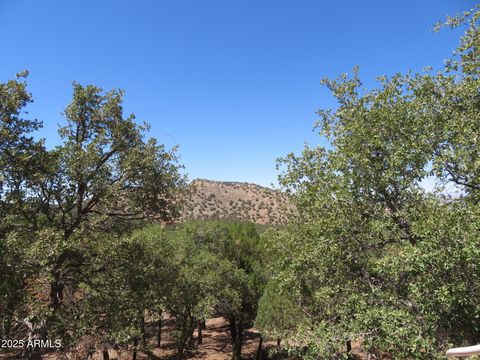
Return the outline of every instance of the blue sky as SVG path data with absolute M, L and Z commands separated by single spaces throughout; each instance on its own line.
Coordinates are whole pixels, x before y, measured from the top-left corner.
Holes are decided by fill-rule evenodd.
M 41 134 L 50 146 L 58 144 L 57 125 L 63 122 L 61 112 L 71 98 L 71 81 L 97 85 L 105 89 L 120 88 L 126 90 L 125 111 L 136 113 L 137 119 L 151 123 L 151 134 L 170 147 L 178 143 L 182 162 L 190 179 L 203 178 L 252 182 L 267 186 L 276 181 L 275 159 L 292 151 L 299 152 L 305 143 L 315 144 L 323 142 L 312 130 L 317 108 L 335 108 L 332 96 L 318 84 L 323 77 L 335 77 L 359 64 L 361 77 L 367 87 L 374 87 L 376 76 L 411 70 L 418 71 L 429 65 L 439 68 L 457 44 L 459 32 L 446 30 L 434 35 L 431 31 L 434 22 L 475 6 L 475 1 L 443 0 L 366 1 L 248 0 L 147 0 L 130 1 L 0 0 L 0 81 L 6 81 L 25 68 L 31 72 L 28 82 L 35 101 L 29 108 L 30 115 L 45 122 Z

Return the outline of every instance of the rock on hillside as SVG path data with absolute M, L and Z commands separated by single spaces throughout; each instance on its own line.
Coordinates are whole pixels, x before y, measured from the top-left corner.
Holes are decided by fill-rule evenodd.
M 254 184 L 237 182 L 216 181 L 200 179 L 196 179 L 190 183 L 191 193 L 181 216 L 182 220 L 237 219 L 235 220 L 250 221 L 258 224 L 279 225 L 285 224 L 290 216 L 293 212 L 293 206 L 285 195 L 278 191 L 274 190 Z

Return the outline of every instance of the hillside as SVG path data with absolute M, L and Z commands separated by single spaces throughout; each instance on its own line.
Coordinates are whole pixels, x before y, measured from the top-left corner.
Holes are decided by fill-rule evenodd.
M 286 223 L 288 218 L 293 213 L 293 206 L 285 195 L 277 191 L 264 187 L 255 184 L 236 182 L 215 181 L 202 179 L 197 179 L 192 181 L 189 185 L 191 192 L 181 217 L 183 220 L 188 219 L 202 220 L 213 219 L 233 219 L 245 221 L 251 221 L 258 224 L 281 225 Z

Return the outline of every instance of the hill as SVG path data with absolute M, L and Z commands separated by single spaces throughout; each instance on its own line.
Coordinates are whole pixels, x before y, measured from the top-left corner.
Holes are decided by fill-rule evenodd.
M 236 182 L 216 181 L 201 179 L 197 179 L 192 181 L 189 185 L 191 191 L 184 210 L 181 216 L 182 220 L 187 220 L 232 219 L 244 221 L 251 221 L 258 224 L 273 225 L 281 225 L 286 224 L 287 220 L 292 213 L 294 208 L 287 197 L 280 192 L 269 188 L 249 183 Z

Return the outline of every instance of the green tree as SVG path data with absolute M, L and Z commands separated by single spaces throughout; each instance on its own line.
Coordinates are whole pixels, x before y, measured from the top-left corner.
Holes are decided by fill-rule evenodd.
M 112 237 L 107 235 L 95 242 L 89 257 L 90 261 L 86 265 L 85 276 L 82 280 L 83 295 L 85 299 L 81 310 L 83 327 L 83 333 L 95 336 L 99 344 L 105 348 L 110 347 L 132 347 L 134 359 L 139 346 L 146 348 L 145 316 L 156 314 L 164 304 L 169 283 L 173 271 L 171 259 L 173 258 L 175 249 L 165 239 L 163 230 L 158 227 L 149 227 L 122 238 Z
M 298 330 L 304 320 L 304 316 L 296 305 L 293 296 L 286 291 L 273 280 L 267 284 L 261 297 L 258 305 L 259 309 L 255 321 L 255 327 L 259 329 L 267 338 L 274 339 L 279 344 L 282 339 L 290 339 Z
M 41 205 L 38 201 L 33 201 L 30 186 L 39 167 L 37 159 L 44 154 L 43 142 L 35 140 L 31 134 L 42 125 L 39 121 L 26 119 L 26 106 L 32 102 L 32 97 L 27 88 L 25 79 L 29 72 L 24 72 L 17 75 L 16 79 L 0 84 L 0 313 L 2 320 L 0 335 L 5 337 L 21 325 L 20 316 L 16 311 L 24 299 L 23 289 L 30 269 L 23 260 L 25 238 L 13 232 L 23 232 L 36 224 L 31 224 L 24 220 L 18 222 L 14 220 L 17 213 L 26 219 L 30 214 L 36 213 Z
M 207 228 L 200 231 L 199 223 L 187 223 L 169 232 L 169 238 L 176 251 L 173 264 L 174 272 L 169 281 L 169 291 L 167 295 L 166 308 L 177 320 L 177 327 L 174 337 L 178 352 L 180 356 L 184 355 L 185 350 L 190 349 L 194 346 L 193 339 L 194 330 L 198 327 L 200 343 L 201 339 L 201 322 L 213 314 L 218 295 L 223 287 L 226 274 L 230 271 L 229 264 L 218 257 L 211 251 L 216 242 Z
M 477 327 L 478 310 L 475 304 L 477 269 L 472 262 L 479 244 L 477 235 L 477 132 L 474 125 L 478 116 L 478 94 L 480 87 L 478 68 L 479 11 L 449 21 L 453 26 L 465 20 L 469 26 L 459 49 L 459 59 L 451 61 L 442 73 L 402 74 L 379 78 L 379 87 L 371 91 L 363 90 L 357 70 L 336 80 L 323 80 L 338 101 L 337 110 L 321 110 L 317 128 L 329 142 L 328 148 L 306 148 L 300 156 L 289 155 L 279 163 L 285 167 L 279 182 L 293 197 L 298 209 L 298 217 L 277 239 L 276 247 L 284 254 L 276 260 L 272 279 L 283 292 L 291 295 L 292 302 L 304 318 L 290 335 L 292 347 L 305 348 L 305 357 L 326 358 L 348 356 L 354 341 L 361 342 L 367 352 L 376 356 L 387 353 L 394 358 L 437 358 L 449 343 L 472 340 Z M 435 175 L 446 186 L 453 182 L 461 188 L 466 197 L 452 200 L 449 196 L 428 194 L 421 186 L 422 181 Z M 282 315 L 282 306 L 277 310 L 266 301 L 261 303 L 262 327 L 280 333 L 285 325 L 275 323 Z M 460 270 L 462 264 L 471 271 L 472 277 L 466 277 Z
M 0 85 L 1 134 L 0 179 L 1 247 L 7 249 L 2 254 L 2 266 L 12 269 L 2 281 L 2 312 L 12 314 L 14 305 L 31 322 L 42 324 L 44 337 L 46 329 L 52 335 L 64 338 L 64 344 L 69 345 L 68 336 L 75 334 L 76 304 L 82 297 L 82 283 L 90 261 L 92 242 L 106 233 L 121 235 L 149 220 L 170 221 L 178 215 L 185 179 L 179 172 L 180 168 L 175 150 L 168 151 L 153 139 L 146 139 L 147 125 L 136 125 L 134 114 L 124 118 L 122 104 L 123 92 L 115 90 L 105 93 L 99 87 L 74 84 L 73 99 L 64 112 L 67 124 L 59 130 L 61 145 L 47 151 L 42 141 L 36 142 L 30 134 L 41 126 L 40 122 L 22 119 L 22 109 L 32 100 L 24 82 L 17 80 Z M 12 298 L 21 298 L 28 294 L 21 308 L 12 303 L 3 293 L 13 286 L 18 290 Z M 9 266 L 14 260 L 23 270 Z M 48 292 L 44 285 L 46 279 L 49 284 Z
M 156 218 L 169 221 L 176 216 L 175 201 L 184 179 L 179 175 L 174 152 L 165 152 L 163 145 L 159 145 L 152 139 L 144 142 L 144 133 L 147 127 L 138 126 L 134 121 L 134 114 L 124 119 L 122 105 L 123 91 L 111 91 L 104 94 L 100 88 L 74 84 L 73 100 L 65 110 L 67 125 L 59 130 L 63 144 L 50 152 L 52 171 L 37 184 L 44 196 L 43 201 L 50 205 L 46 212 L 46 225 L 59 230 L 67 243 L 76 231 L 93 229 L 97 231 L 107 230 L 112 225 L 117 226 L 125 220 L 129 221 Z M 50 305 L 54 312 L 58 310 L 63 300 L 63 291 L 66 285 L 65 276 L 77 269 L 69 266 L 71 259 L 83 256 L 66 247 L 53 261 L 51 276 Z
M 212 221 L 210 222 L 196 222 L 188 224 L 181 229 L 182 236 L 190 239 L 195 245 L 208 251 L 221 261 L 215 269 L 220 272 L 218 290 L 215 297 L 216 301 L 215 310 L 228 320 L 233 350 L 232 359 L 241 359 L 244 331 L 247 326 L 253 323 L 255 318 L 259 299 L 262 293 L 265 279 L 262 269 L 262 263 L 261 240 L 256 231 L 255 224 L 247 223 L 223 221 Z

